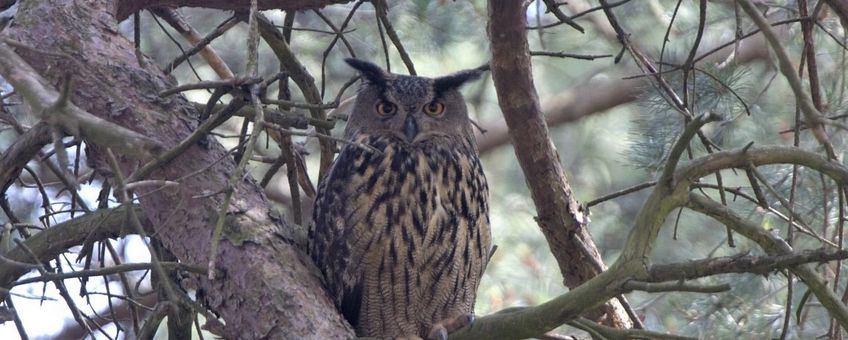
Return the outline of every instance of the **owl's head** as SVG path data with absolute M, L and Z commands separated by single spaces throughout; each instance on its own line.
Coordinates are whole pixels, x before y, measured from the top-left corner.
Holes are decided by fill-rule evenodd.
M 363 78 L 363 83 L 359 91 L 346 128 L 346 137 L 353 138 L 360 134 L 378 134 L 393 135 L 411 144 L 426 141 L 436 137 L 451 137 L 474 138 L 467 112 L 466 105 L 458 89 L 466 82 L 479 78 L 482 68 L 463 71 L 437 78 L 431 78 L 393 74 L 372 63 L 356 59 L 345 59 L 348 64 L 360 72 Z

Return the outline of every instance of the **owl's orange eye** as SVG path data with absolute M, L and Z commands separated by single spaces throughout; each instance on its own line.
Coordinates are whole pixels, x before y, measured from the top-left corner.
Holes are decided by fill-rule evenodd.
M 433 102 L 424 106 L 424 112 L 429 115 L 435 117 L 442 115 L 444 112 L 445 108 L 444 104 L 443 104 L 439 102 Z
M 396 113 L 397 109 L 396 105 L 393 104 L 388 102 L 381 102 L 377 105 L 376 109 L 378 113 L 379 114 L 383 116 L 390 116 Z

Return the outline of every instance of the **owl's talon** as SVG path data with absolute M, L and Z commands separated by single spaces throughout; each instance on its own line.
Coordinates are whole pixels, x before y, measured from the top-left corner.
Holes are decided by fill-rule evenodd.
M 465 313 L 447 321 L 444 325 L 449 334 L 462 328 L 473 324 L 475 320 L 473 313 Z
M 455 317 L 442 320 L 434 325 L 428 335 L 427 340 L 447 340 L 448 334 L 467 326 L 472 325 L 475 319 L 474 315 L 471 313 L 465 313 L 467 314 L 462 314 Z
M 474 323 L 476 319 L 474 315 L 472 313 L 468 313 L 461 316 L 457 319 L 463 319 L 458 321 L 459 325 L 454 330 L 454 331 L 464 327 L 467 326 L 473 326 Z
M 446 328 L 442 325 L 441 324 L 437 324 L 433 326 L 433 328 L 429 333 L 427 339 L 430 340 L 447 340 L 448 338 L 448 332 Z

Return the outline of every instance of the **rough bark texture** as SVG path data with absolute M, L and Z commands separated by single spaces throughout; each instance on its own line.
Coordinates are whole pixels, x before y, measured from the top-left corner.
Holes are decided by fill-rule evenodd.
M 488 28 L 492 52 L 491 70 L 500 106 L 506 121 L 515 152 L 527 180 L 538 214 L 538 222 L 557 261 L 566 286 L 573 288 L 595 276 L 605 269 L 601 258 L 583 222 L 584 217 L 565 177 L 556 148 L 551 141 L 532 78 L 530 57 L 526 29 L 526 19 L 521 1 L 489 0 L 489 21 Z M 620 328 L 630 328 L 629 319 L 618 302 L 612 301 L 601 307 L 608 318 L 603 322 Z
M 105 0 L 51 1 L 22 1 L 14 25 L 3 34 L 35 48 L 16 51 L 56 87 L 64 72 L 72 71 L 75 83 L 72 102 L 91 113 L 156 139 L 167 147 L 171 147 L 191 133 L 196 124 L 196 109 L 181 96 L 160 98 L 157 93 L 176 84 L 148 61 L 146 67 L 139 66 L 131 42 L 117 32 L 117 2 Z M 197 277 L 197 284 L 210 308 L 220 314 L 226 324 L 224 336 L 229 339 L 288 338 L 343 338 L 352 336 L 352 332 L 330 302 L 310 261 L 290 241 L 293 230 L 271 214 L 261 190 L 249 177 L 236 186 L 218 258 L 223 277 L 212 281 Z M 196 145 L 152 175 L 151 178 L 179 180 L 180 186 L 148 194 L 140 191 L 141 205 L 161 242 L 184 263 L 205 264 L 208 260 L 211 234 L 217 210 L 220 206 L 227 179 L 234 169 L 234 163 L 221 146 L 210 138 L 208 145 Z M 87 151 L 93 166 L 108 173 L 103 151 L 108 146 L 89 143 Z M 140 165 L 130 157 L 119 156 L 125 175 Z M 63 52 L 73 57 L 75 61 L 43 54 L 37 51 Z M 182 178 L 188 174 L 207 167 L 202 173 Z

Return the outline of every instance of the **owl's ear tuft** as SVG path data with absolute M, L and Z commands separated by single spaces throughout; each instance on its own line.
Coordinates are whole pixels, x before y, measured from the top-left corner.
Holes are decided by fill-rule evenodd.
M 379 66 L 373 63 L 353 58 L 346 58 L 345 60 L 350 66 L 359 71 L 362 76 L 372 83 L 382 86 L 384 86 L 389 78 L 390 74 L 388 73 Z
M 484 71 L 489 70 L 489 65 L 488 64 L 472 69 L 460 71 L 455 73 L 434 79 L 433 86 L 437 92 L 442 92 L 458 88 L 467 82 L 478 79 Z

